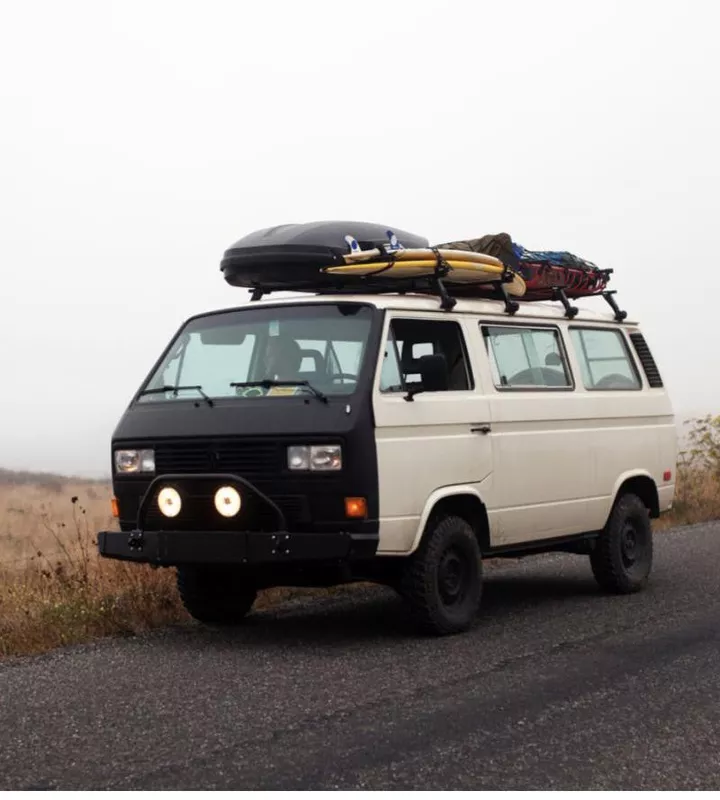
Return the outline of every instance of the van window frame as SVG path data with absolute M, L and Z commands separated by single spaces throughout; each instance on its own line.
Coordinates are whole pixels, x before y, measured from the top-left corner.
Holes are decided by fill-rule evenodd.
M 462 389 L 450 389 L 443 391 L 427 392 L 423 391 L 422 394 L 442 395 L 471 394 L 476 391 L 477 382 L 473 367 L 472 360 L 464 327 L 460 318 L 450 319 L 446 317 L 415 315 L 406 311 L 388 310 L 388 321 L 386 330 L 380 343 L 380 353 L 384 352 L 384 348 L 390 343 L 400 370 L 401 390 L 395 390 L 383 389 L 381 385 L 382 363 L 378 371 L 377 388 L 379 394 L 384 397 L 390 397 L 405 394 L 413 384 L 407 384 L 402 373 L 402 364 L 396 338 L 393 329 L 393 322 L 400 321 L 445 324 L 455 325 L 459 335 L 459 340 L 466 373 L 467 387 Z
M 555 332 L 558 337 L 561 352 L 570 383 L 568 386 L 539 386 L 535 385 L 519 386 L 497 386 L 491 374 L 491 383 L 495 391 L 502 393 L 533 392 L 531 393 L 544 392 L 556 393 L 561 392 L 570 393 L 576 391 L 577 385 L 568 349 L 563 333 L 563 328 L 556 324 L 550 323 L 533 323 L 479 320 L 478 324 L 483 341 L 488 362 L 488 366 L 492 367 L 492 360 L 494 356 L 491 352 L 486 327 L 528 330 L 547 330 Z
M 632 388 L 605 388 L 589 387 L 585 386 L 581 374 L 581 379 L 584 390 L 590 392 L 635 392 L 645 390 L 645 385 L 632 351 L 627 340 L 624 329 L 608 325 L 598 325 L 574 323 L 568 326 L 568 332 L 571 345 L 579 362 L 582 354 L 577 350 L 570 334 L 572 330 L 577 330 L 581 331 L 585 330 L 611 332 L 616 334 L 620 339 L 628 361 L 639 385 Z

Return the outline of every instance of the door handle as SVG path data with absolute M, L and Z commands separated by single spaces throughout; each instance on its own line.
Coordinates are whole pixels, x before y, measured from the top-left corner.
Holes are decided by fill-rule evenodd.
M 478 433 L 487 434 L 491 432 L 491 426 L 488 424 L 483 424 L 476 427 L 471 427 L 471 432 Z

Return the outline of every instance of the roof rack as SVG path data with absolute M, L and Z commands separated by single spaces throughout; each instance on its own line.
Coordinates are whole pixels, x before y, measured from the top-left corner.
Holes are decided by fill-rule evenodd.
M 430 247 L 427 238 L 370 223 L 327 221 L 293 225 L 282 225 L 257 231 L 241 239 L 225 252 L 220 266 L 226 281 L 232 285 L 250 290 L 253 302 L 272 292 L 284 291 L 316 293 L 429 294 L 438 298 L 443 311 L 452 311 L 460 298 L 500 300 L 508 316 L 516 314 L 523 304 L 551 300 L 561 303 L 566 317 L 572 320 L 580 311 L 570 300 L 601 295 L 612 309 L 616 321 L 623 322 L 628 316 L 615 302 L 615 291 L 607 288 L 612 269 L 598 269 L 595 264 L 562 251 L 531 251 L 513 243 L 508 233 Z M 490 257 L 490 269 L 479 268 L 478 282 L 461 281 L 451 254 L 459 249 Z M 414 250 L 410 262 L 421 252 L 422 260 L 414 264 L 421 272 L 404 271 L 400 274 L 391 268 L 393 264 L 403 259 L 400 252 Z M 341 269 L 356 264 L 373 268 L 369 270 Z
M 258 301 L 264 296 L 277 291 L 311 292 L 317 295 L 362 293 L 367 294 L 401 294 L 414 293 L 438 296 L 442 310 L 451 311 L 459 299 L 498 300 L 503 303 L 505 312 L 512 316 L 520 310 L 520 303 L 508 293 L 507 284 L 512 281 L 512 273 L 508 270 L 496 281 L 473 284 L 447 282 L 448 269 L 439 267 L 434 274 L 415 278 L 383 278 L 382 274 L 350 278 L 345 277 L 329 283 L 325 274 L 325 280 L 316 282 L 303 281 L 280 286 L 255 283 L 251 288 L 251 301 Z M 579 312 L 579 308 L 571 304 L 565 288 L 551 287 L 549 296 L 519 298 L 524 303 L 556 301 L 562 303 L 567 319 L 573 319 Z M 615 299 L 616 290 L 604 290 L 600 292 L 584 294 L 582 298 L 602 296 L 611 308 L 617 323 L 627 319 L 627 312 L 619 308 Z

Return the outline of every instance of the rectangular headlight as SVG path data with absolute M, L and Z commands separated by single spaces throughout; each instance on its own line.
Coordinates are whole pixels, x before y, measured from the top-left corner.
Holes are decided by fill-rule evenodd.
M 311 446 L 289 446 L 287 452 L 287 462 L 289 470 L 298 471 L 337 471 L 342 469 L 342 453 L 340 445 L 315 445 Z
M 290 446 L 287 450 L 287 461 L 288 469 L 293 470 L 308 470 L 310 467 L 310 448 L 306 446 Z
M 342 469 L 342 458 L 341 447 L 338 445 L 329 445 L 327 446 L 314 446 L 310 448 L 310 466 L 311 470 L 320 471 L 336 471 Z
M 140 450 L 116 450 L 114 453 L 114 464 L 116 472 L 122 474 L 151 473 L 155 471 L 155 455 L 153 449 L 144 449 Z

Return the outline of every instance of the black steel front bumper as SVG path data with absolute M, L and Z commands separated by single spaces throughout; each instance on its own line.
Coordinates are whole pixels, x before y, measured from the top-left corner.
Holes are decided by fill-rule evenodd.
M 101 557 L 154 564 L 160 566 L 171 566 L 183 564 L 227 564 L 250 565 L 296 563 L 325 561 L 330 562 L 364 560 L 375 555 L 378 542 L 378 534 L 350 534 L 343 532 L 319 533 L 275 533 L 212 531 L 208 532 L 186 531 L 135 531 L 129 532 L 99 532 L 98 537 L 98 549 Z

